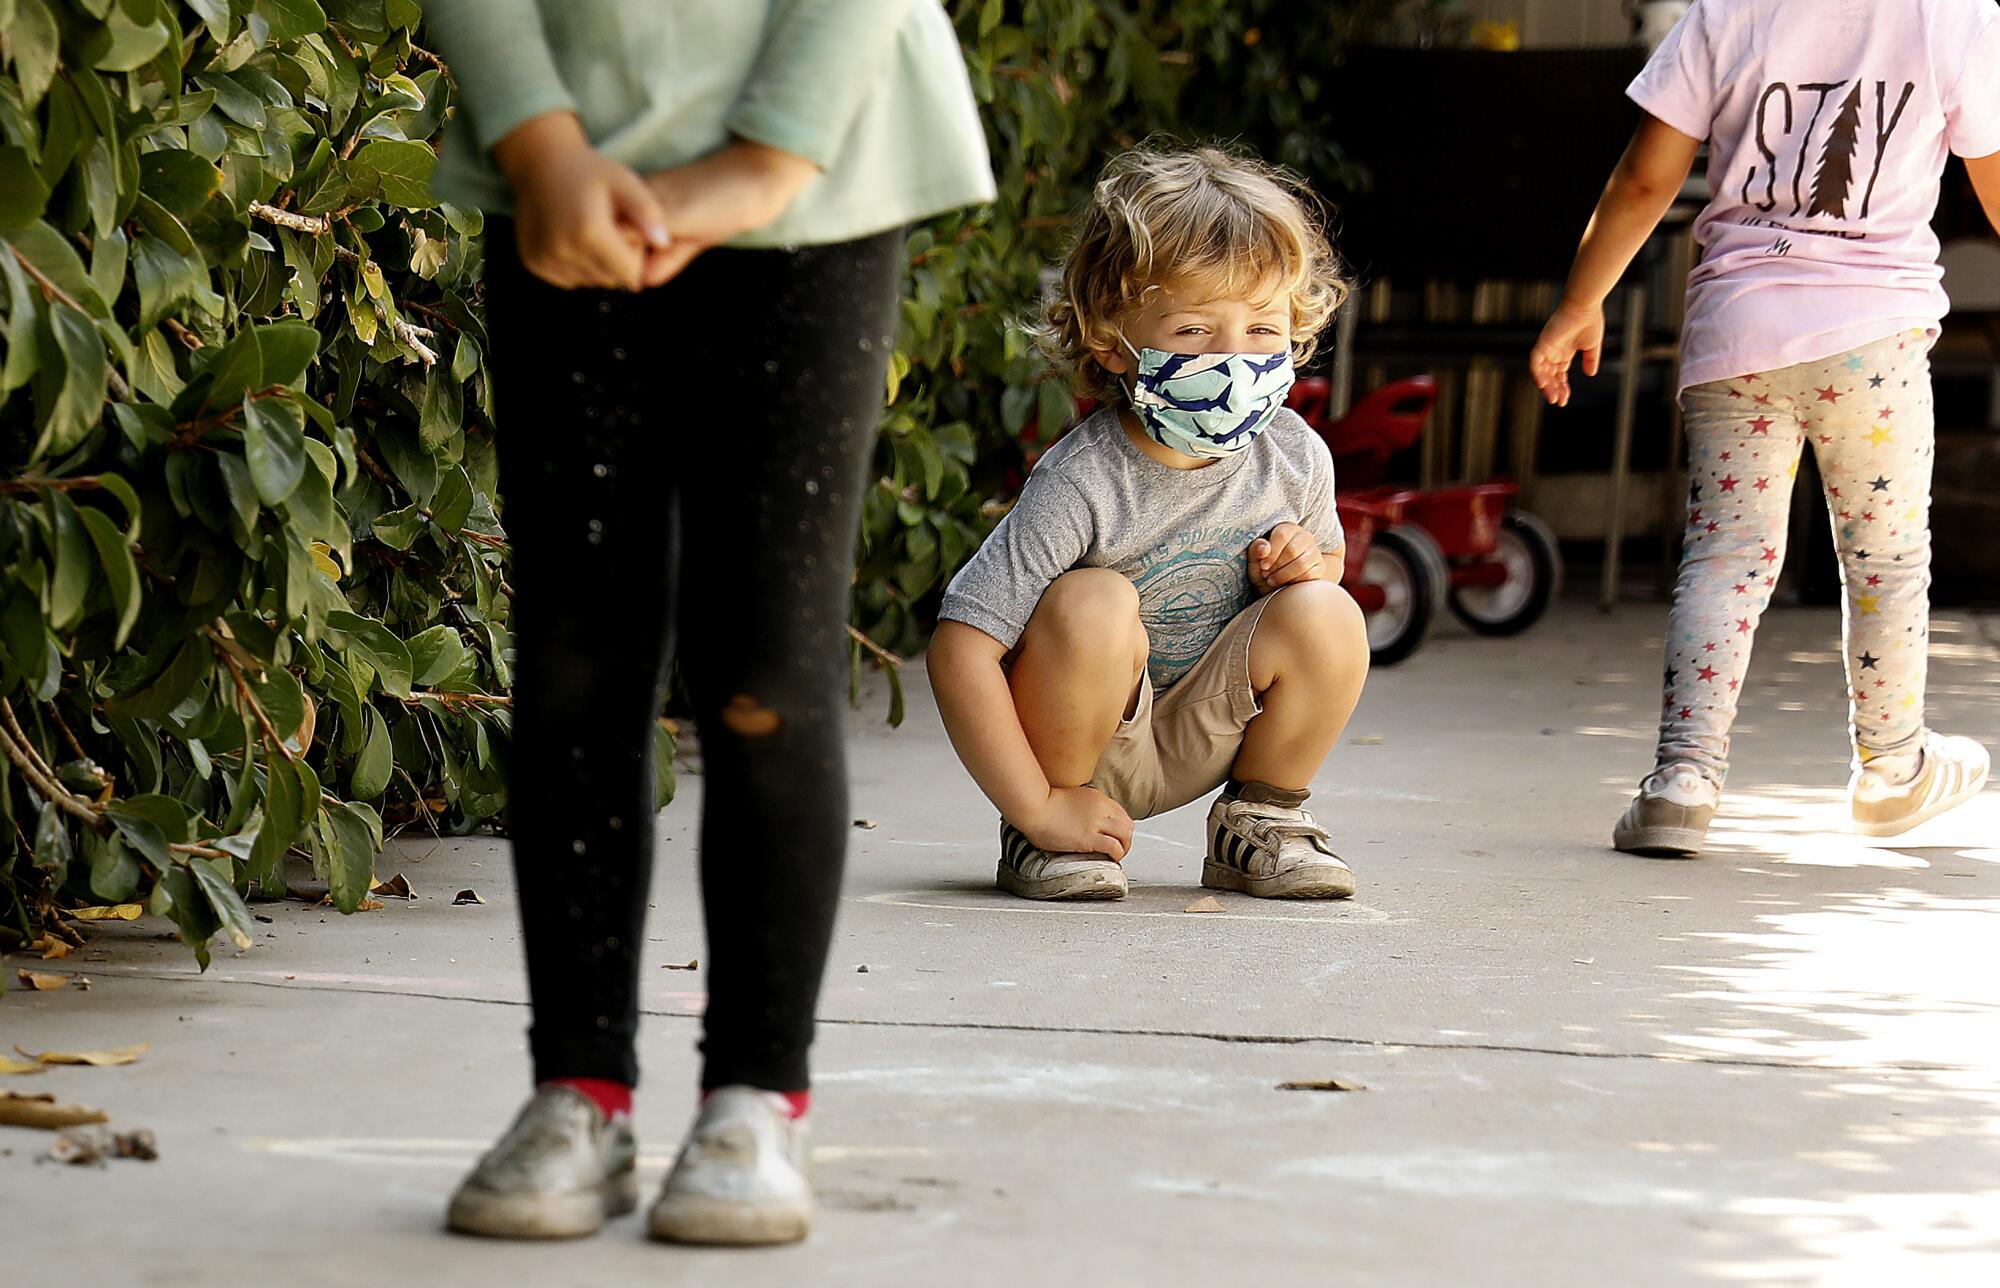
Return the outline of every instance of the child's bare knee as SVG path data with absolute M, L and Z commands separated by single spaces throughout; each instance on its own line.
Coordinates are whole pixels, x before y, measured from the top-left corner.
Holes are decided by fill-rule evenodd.
M 1275 591 L 1259 622 L 1253 642 L 1253 669 L 1268 675 L 1286 665 L 1305 665 L 1314 670 L 1335 670 L 1357 665 L 1365 669 L 1368 661 L 1367 630 L 1363 610 L 1343 588 L 1329 581 L 1295 583 Z
M 1030 621 L 1029 632 L 1052 637 L 1066 645 L 1124 651 L 1140 632 L 1138 594 L 1130 579 L 1111 569 L 1089 568 L 1070 571 L 1057 578 L 1045 592 Z

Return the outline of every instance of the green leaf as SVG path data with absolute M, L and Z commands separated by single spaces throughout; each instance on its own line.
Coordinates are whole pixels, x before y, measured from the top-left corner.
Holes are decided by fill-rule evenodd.
M 309 464 L 305 444 L 303 411 L 288 398 L 267 397 L 245 402 L 241 419 L 245 448 L 245 459 L 258 496 L 265 506 L 274 507 L 284 502 L 298 487 Z
M 282 860 L 303 825 L 306 797 L 298 766 L 278 756 L 268 763 L 263 804 L 263 821 L 252 849 L 249 870 L 251 877 L 268 890 L 282 874 Z
M 190 151 L 177 148 L 166 148 L 141 155 L 139 166 L 141 192 L 178 220 L 187 221 L 203 209 L 211 198 L 222 190 L 223 173 L 216 165 Z
M 20 146 L 0 146 L 0 230 L 9 231 L 26 227 L 40 218 L 47 203 L 50 191 L 42 178 L 37 159 Z
M 448 534 L 456 538 L 462 531 L 475 500 L 469 479 L 462 468 L 452 467 L 444 472 L 438 489 L 432 503 L 432 519 Z
M 206 970 L 210 962 L 208 941 L 222 926 L 218 916 L 187 867 L 176 865 L 161 877 L 155 889 L 155 902 L 165 902 L 164 912 L 178 924 L 182 942 L 193 950 L 202 969 Z
M 133 241 L 131 253 L 139 300 L 139 325 L 142 330 L 149 330 L 184 304 L 200 303 L 213 298 L 219 307 L 219 299 L 210 288 L 207 266 L 190 250 L 184 253 L 161 238 L 143 234 Z
M 167 835 L 158 822 L 142 813 L 128 812 L 115 805 L 105 814 L 127 844 L 150 866 L 156 875 L 164 874 L 174 868 L 174 858 L 168 847 Z
M 88 316 L 58 300 L 52 304 L 49 315 L 50 332 L 63 365 L 60 385 L 44 429 L 41 451 L 61 456 L 86 439 L 101 424 L 110 371 L 102 340 Z
M 58 885 L 62 882 L 73 854 L 67 826 L 62 812 L 53 801 L 48 801 L 41 808 L 35 835 L 33 853 L 35 867 L 51 872 L 51 880 Z
M 427 522 L 417 505 L 379 515 L 373 520 L 372 529 L 374 536 L 385 544 L 399 550 L 409 550 L 424 529 Z
M 113 646 L 122 648 L 137 618 L 141 602 L 138 570 L 126 538 L 102 511 L 86 507 L 78 511 L 106 573 L 106 586 L 118 617 Z
M 420 412 L 419 439 L 428 450 L 455 461 L 462 451 L 456 447 L 463 427 L 462 383 L 441 367 L 432 367 L 426 378 L 425 394 Z
M 131 72 L 142 68 L 167 47 L 170 35 L 166 22 L 156 18 L 137 23 L 122 10 L 112 14 L 108 27 L 110 38 L 110 47 L 93 62 L 97 70 L 111 72 Z
M 377 172 L 381 193 L 390 202 L 406 208 L 426 208 L 436 204 L 429 191 L 429 184 L 436 162 L 436 155 L 428 144 L 412 141 L 376 140 L 364 144 L 354 155 L 354 162 Z
M 253 923 L 248 909 L 234 885 L 231 860 L 198 855 L 188 860 L 186 866 L 219 922 L 239 951 L 252 947 Z
M 211 651 L 205 639 L 197 635 L 186 639 L 165 668 L 136 690 L 116 697 L 106 704 L 106 710 L 115 715 L 152 720 L 163 719 L 186 700 L 212 668 Z
M 59 62 L 60 31 L 54 14 L 45 0 L 17 0 L 15 17 L 6 34 L 14 68 L 26 105 L 32 108 L 40 101 L 52 82 Z
M 19 256 L 57 289 L 93 317 L 110 317 L 109 306 L 88 274 L 75 246 L 65 237 L 45 222 L 36 222 L 25 228 L 6 232 L 4 238 Z
M 407 643 L 414 673 L 412 682 L 421 686 L 435 685 L 458 671 L 466 658 L 466 649 L 456 629 L 449 624 L 439 624 L 411 637 Z
M 350 790 L 357 799 L 375 799 L 386 789 L 394 767 L 391 741 L 386 723 L 380 713 L 371 705 L 363 709 L 367 730 L 366 740 L 354 762 L 350 777 Z
M 303 753 L 307 748 L 296 745 L 296 736 L 305 721 L 306 701 L 299 678 L 286 668 L 273 666 L 248 682 L 257 702 L 279 737 L 295 751 Z
M 265 20 L 269 27 L 270 37 L 274 42 L 285 43 L 322 31 L 327 25 L 326 13 L 315 0 L 256 0 L 254 12 Z
M 329 855 L 329 892 L 336 906 L 345 914 L 357 910 L 373 882 L 374 862 L 377 850 L 373 828 L 363 808 L 351 802 L 327 808 L 334 842 Z
M 0 364 L 0 400 L 4 400 L 6 394 L 28 383 L 39 369 L 41 348 L 38 337 L 42 310 L 40 293 L 11 250 L 0 247 L 0 277 L 5 277 L 8 300 L 8 314 L 4 332 L 7 348 L 4 364 Z
M 411 696 L 412 665 L 409 651 L 403 642 L 381 622 L 347 611 L 335 611 L 327 616 L 327 628 L 348 637 L 348 646 L 375 670 L 378 687 L 392 696 L 405 699 Z
M 225 116 L 250 130 L 261 130 L 265 127 L 267 106 L 263 98 L 242 84 L 235 77 L 223 72 L 211 72 L 193 77 L 202 88 L 214 91 L 216 108 Z
M 674 762 L 676 746 L 674 734 L 664 721 L 655 720 L 653 735 L 653 786 L 655 811 L 665 808 L 674 798 L 677 786 Z
M 138 860 L 119 834 L 99 839 L 92 834 L 86 837 L 85 849 L 89 859 L 90 878 L 89 883 L 92 894 L 106 903 L 119 903 L 131 900 L 138 891 L 144 874 Z
M 96 571 L 96 560 L 76 508 L 63 492 L 48 491 L 46 505 L 50 518 L 54 572 L 50 582 L 49 624 L 59 631 L 70 629 L 81 618 Z
M 273 386 L 296 387 L 318 352 L 319 333 L 306 322 L 293 320 L 247 327 L 231 340 L 213 366 L 214 383 L 207 394 L 208 406 L 228 407 L 247 394 Z

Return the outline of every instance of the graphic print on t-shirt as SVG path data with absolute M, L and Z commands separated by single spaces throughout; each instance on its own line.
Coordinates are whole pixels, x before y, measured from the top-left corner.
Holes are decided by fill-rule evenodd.
M 1742 202 L 1768 215 L 1789 204 L 1783 215 L 1793 217 L 1867 220 L 1884 163 L 1917 85 L 1863 77 L 1813 82 L 1771 81 L 1758 97 L 1753 126 L 1755 149 L 1740 187 Z M 1768 219 L 1761 222 L 1789 231 L 1861 240 L 1865 232 L 1793 227 Z M 1786 254 L 1790 247 L 1780 239 L 1772 248 L 1774 254 Z M 1866 166 L 1866 184 L 1857 196 L 1855 188 Z M 1863 118 L 1872 106 L 1872 132 Z
M 1156 691 L 1164 691 L 1196 665 L 1228 623 L 1251 604 L 1254 594 L 1248 575 L 1247 547 L 1261 534 L 1259 529 L 1230 526 L 1185 531 L 1149 551 L 1131 577 L 1139 594 L 1141 620 L 1149 634 L 1148 670 Z

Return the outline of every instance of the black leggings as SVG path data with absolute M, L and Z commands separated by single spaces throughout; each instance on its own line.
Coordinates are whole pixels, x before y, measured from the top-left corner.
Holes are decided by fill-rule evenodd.
M 901 232 L 799 250 L 710 250 L 667 286 L 638 294 L 551 288 L 521 267 L 508 222 L 489 224 L 487 290 L 505 526 L 512 545 L 516 656 L 509 815 L 532 1003 L 531 1046 L 536 1078 L 599 1077 L 635 1085 L 638 982 L 653 853 L 653 737 L 675 639 L 706 762 L 700 862 L 708 941 L 703 1084 L 804 1090 L 813 1015 L 832 932 L 849 826 L 843 734 L 848 606 L 862 489 L 880 411 L 903 257 Z

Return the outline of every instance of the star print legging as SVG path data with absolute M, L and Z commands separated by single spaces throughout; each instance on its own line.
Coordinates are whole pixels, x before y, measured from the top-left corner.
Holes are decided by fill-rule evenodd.
M 1859 761 L 1914 751 L 1923 732 L 1930 574 L 1929 513 L 1933 459 L 1933 415 L 1926 332 L 1914 330 L 1834 357 L 1767 373 L 1698 385 L 1683 395 L 1691 479 L 1686 549 L 1676 588 L 1666 642 L 1665 697 L 1657 764 L 1690 763 L 1719 785 L 1726 774 L 1729 738 L 1759 619 L 1769 604 L 1785 551 L 1789 504 L 1803 446 L 1810 444 L 1820 470 L 1842 571 L 1846 668 L 1853 739 Z
M 532 276 L 515 256 L 512 226 L 489 221 L 487 286 L 503 522 L 511 541 L 515 667 L 509 817 L 532 1010 L 530 1046 L 537 1080 L 589 1076 L 633 1085 L 641 965 L 700 956 L 700 975 L 673 977 L 678 990 L 706 986 L 702 1083 L 802 1091 L 851 822 L 843 738 L 848 668 L 846 626 L 864 481 L 875 446 L 904 259 L 901 232 L 794 250 L 708 250 L 665 287 L 639 292 L 557 289 Z M 704 758 L 700 862 L 707 941 L 649 947 L 645 935 L 654 846 L 653 747 L 670 651 L 690 695 Z

